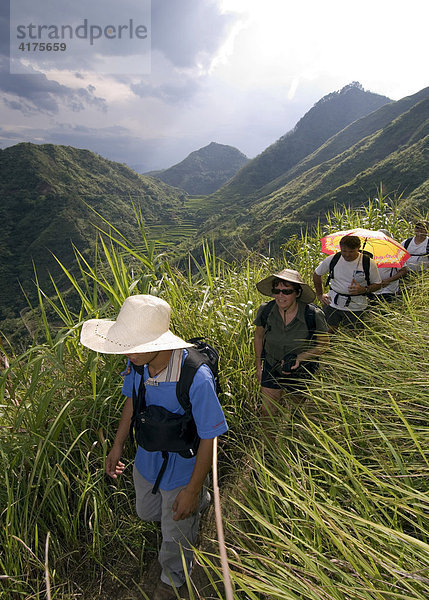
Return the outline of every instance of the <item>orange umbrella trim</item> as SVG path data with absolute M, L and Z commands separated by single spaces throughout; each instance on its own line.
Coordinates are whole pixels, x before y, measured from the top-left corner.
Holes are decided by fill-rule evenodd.
M 321 239 L 321 251 L 327 254 L 332 254 L 340 251 L 340 240 L 346 235 L 357 235 L 364 243 L 362 248 L 372 253 L 377 266 L 388 267 L 401 267 L 410 256 L 406 249 L 396 241 L 380 232 L 362 229 L 351 230 L 338 232 L 328 235 Z

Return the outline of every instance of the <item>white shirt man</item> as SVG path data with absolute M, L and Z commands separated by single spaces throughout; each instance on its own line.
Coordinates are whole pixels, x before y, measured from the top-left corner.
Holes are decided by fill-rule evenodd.
M 335 330 L 341 322 L 354 323 L 359 320 L 362 313 L 368 306 L 367 293 L 374 292 L 381 287 L 381 279 L 375 260 L 369 259 L 369 281 L 367 281 L 363 264 L 363 256 L 360 251 L 360 239 L 355 236 L 344 236 L 340 243 L 341 255 L 334 268 L 334 274 L 329 283 L 330 288 L 327 294 L 323 293 L 322 282 L 322 276 L 329 273 L 331 263 L 336 255 L 329 256 L 320 263 L 313 274 L 313 280 L 317 296 L 323 307 L 327 321 L 331 331 Z

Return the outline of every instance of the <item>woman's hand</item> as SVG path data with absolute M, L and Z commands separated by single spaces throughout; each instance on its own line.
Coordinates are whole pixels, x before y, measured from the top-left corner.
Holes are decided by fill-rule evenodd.
M 297 369 L 300 365 L 301 364 L 299 359 L 297 356 L 297 358 L 294 365 L 291 367 L 291 371 L 293 371 Z
M 289 371 L 287 371 L 283 370 L 283 361 L 282 364 L 282 373 L 286 374 L 290 374 L 297 369 L 298 369 L 301 363 L 300 359 L 297 357 L 294 364 L 291 366 Z

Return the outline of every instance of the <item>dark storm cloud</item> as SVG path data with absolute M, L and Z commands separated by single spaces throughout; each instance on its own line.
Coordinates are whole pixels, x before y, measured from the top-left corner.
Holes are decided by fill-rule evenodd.
M 0 5 L 0 56 L 9 57 L 9 2 L 2 2 Z
M 226 36 L 235 19 L 234 15 L 225 15 L 220 12 L 218 2 L 211 0 L 183 0 L 179 2 L 172 0 L 154 1 L 152 3 L 152 71 L 155 77 L 143 77 L 140 82 L 131 85 L 132 91 L 141 98 L 154 97 L 168 104 L 187 102 L 201 89 L 206 79 L 204 75 L 187 74 L 183 70 L 195 68 L 198 64 L 207 67 Z M 159 55 L 163 56 L 164 60 L 158 60 Z
M 202 54 L 209 58 L 214 54 L 236 18 L 233 14 L 222 14 L 218 5 L 219 0 L 155 0 L 151 2 L 143 0 L 123 0 L 119 2 L 100 0 L 76 0 L 72 3 L 50 0 L 40 3 L 26 0 L 24 5 L 12 4 L 12 22 L 17 23 L 27 31 L 31 22 L 45 26 L 64 25 L 74 28 L 87 20 L 88 28 L 92 26 L 104 28 L 110 24 L 115 30 L 114 39 L 110 39 L 103 34 L 90 47 L 103 55 L 130 56 L 136 54 L 136 27 L 147 27 L 147 38 L 150 42 L 153 50 L 160 52 L 174 65 L 180 67 L 191 67 L 200 62 Z M 91 58 L 87 43 L 81 40 L 73 39 L 73 54 L 85 63 L 85 68 L 90 68 Z M 119 39 L 119 26 L 128 27 Z M 8 10 L 4 8 L 0 11 L 8 20 Z M 17 33 L 13 26 L 11 35 L 14 40 Z M 134 29 L 132 39 L 128 33 Z
M 199 83 L 194 79 L 186 78 L 176 84 L 172 83 L 162 84 L 157 86 L 152 84 L 147 80 L 140 81 L 138 84 L 133 84 L 130 86 L 132 91 L 141 98 L 153 97 L 165 101 L 163 102 L 174 104 L 188 101 L 196 92 L 199 88 Z
M 161 64 L 155 64 L 156 78 L 150 76 L 142 78 L 141 82 L 131 86 L 133 92 L 142 98 L 155 97 L 167 103 L 187 101 L 196 93 L 201 85 L 202 78 L 182 77 L 178 80 L 175 68 L 191 68 L 199 64 L 208 65 L 213 55 L 221 44 L 234 20 L 234 16 L 221 14 L 217 0 L 152 0 L 151 17 L 151 37 L 153 53 L 158 53 L 165 57 Z M 28 114 L 40 112 L 56 114 L 66 107 L 77 113 L 89 106 L 94 106 L 102 110 L 106 108 L 105 99 L 95 96 L 93 87 L 76 89 L 70 88 L 29 69 L 29 74 L 10 75 L 8 62 L 9 20 L 9 3 L 2 3 L 0 10 L 1 43 L 0 48 L 4 58 L 0 66 L 0 91 L 11 95 L 3 101 L 10 108 Z M 124 21 L 124 5 L 128 16 L 142 13 L 142 0 L 126 0 L 125 5 L 113 3 L 108 4 L 108 17 L 96 10 L 97 3 L 88 4 L 86 0 L 75 0 L 71 13 L 76 14 L 76 3 L 80 8 L 80 14 L 92 21 L 108 18 L 117 23 Z M 36 14 L 46 12 L 46 18 L 56 18 L 63 14 L 66 23 L 68 10 L 64 2 L 50 2 L 40 9 L 35 4 L 31 5 Z M 125 42 L 116 45 L 116 53 L 124 55 L 128 53 L 128 46 Z M 91 59 L 87 56 L 81 68 L 91 68 Z M 75 77 L 79 79 L 83 76 L 75 69 Z M 31 20 L 32 14 L 26 17 Z M 130 79 L 125 78 L 128 85 Z
M 44 113 L 57 114 L 64 105 L 76 112 L 83 110 L 86 106 L 95 106 L 102 110 L 106 110 L 106 103 L 104 99 L 94 95 L 94 88 L 70 88 L 53 80 L 49 80 L 44 74 L 32 72 L 30 69 L 28 74 L 10 75 L 9 70 L 9 2 L 1 2 L 0 7 L 0 92 L 11 97 L 3 97 L 4 104 L 10 109 L 27 114 Z
M 43 74 L 38 73 L 25 75 L 10 75 L 7 71 L 7 60 L 3 56 L 0 60 L 0 91 L 15 97 L 11 99 L 3 99 L 8 106 L 27 114 L 32 112 L 53 113 L 58 113 L 61 107 L 65 105 L 75 112 L 79 112 L 89 106 L 94 106 L 102 110 L 106 110 L 106 103 L 104 99 L 94 95 L 94 87 L 73 89 L 49 79 Z
M 202 53 L 210 56 L 214 54 L 224 39 L 235 18 L 231 15 L 221 14 L 218 4 L 215 0 L 164 0 L 152 0 L 152 50 L 157 50 L 163 53 L 171 63 L 179 67 L 191 67 L 196 65 Z

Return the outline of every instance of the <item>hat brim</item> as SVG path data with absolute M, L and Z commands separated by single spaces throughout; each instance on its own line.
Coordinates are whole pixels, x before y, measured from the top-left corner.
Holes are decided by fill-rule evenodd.
M 178 337 L 169 330 L 155 339 L 140 343 L 124 340 L 122 336 L 119 340 L 115 335 L 115 329 L 116 321 L 112 321 L 101 319 L 92 319 L 87 321 L 83 324 L 80 339 L 81 343 L 90 349 L 101 353 L 110 354 L 120 354 L 145 353 L 179 349 L 192 347 L 194 345 Z
M 316 297 L 314 290 L 307 284 L 287 279 L 283 277 L 278 274 L 274 275 L 270 275 L 256 284 L 257 289 L 264 295 L 271 297 L 276 297 L 272 292 L 272 283 L 274 279 L 280 279 L 287 283 L 292 284 L 292 283 L 300 285 L 302 292 L 301 296 L 298 299 L 298 301 L 308 304 L 314 301 Z

